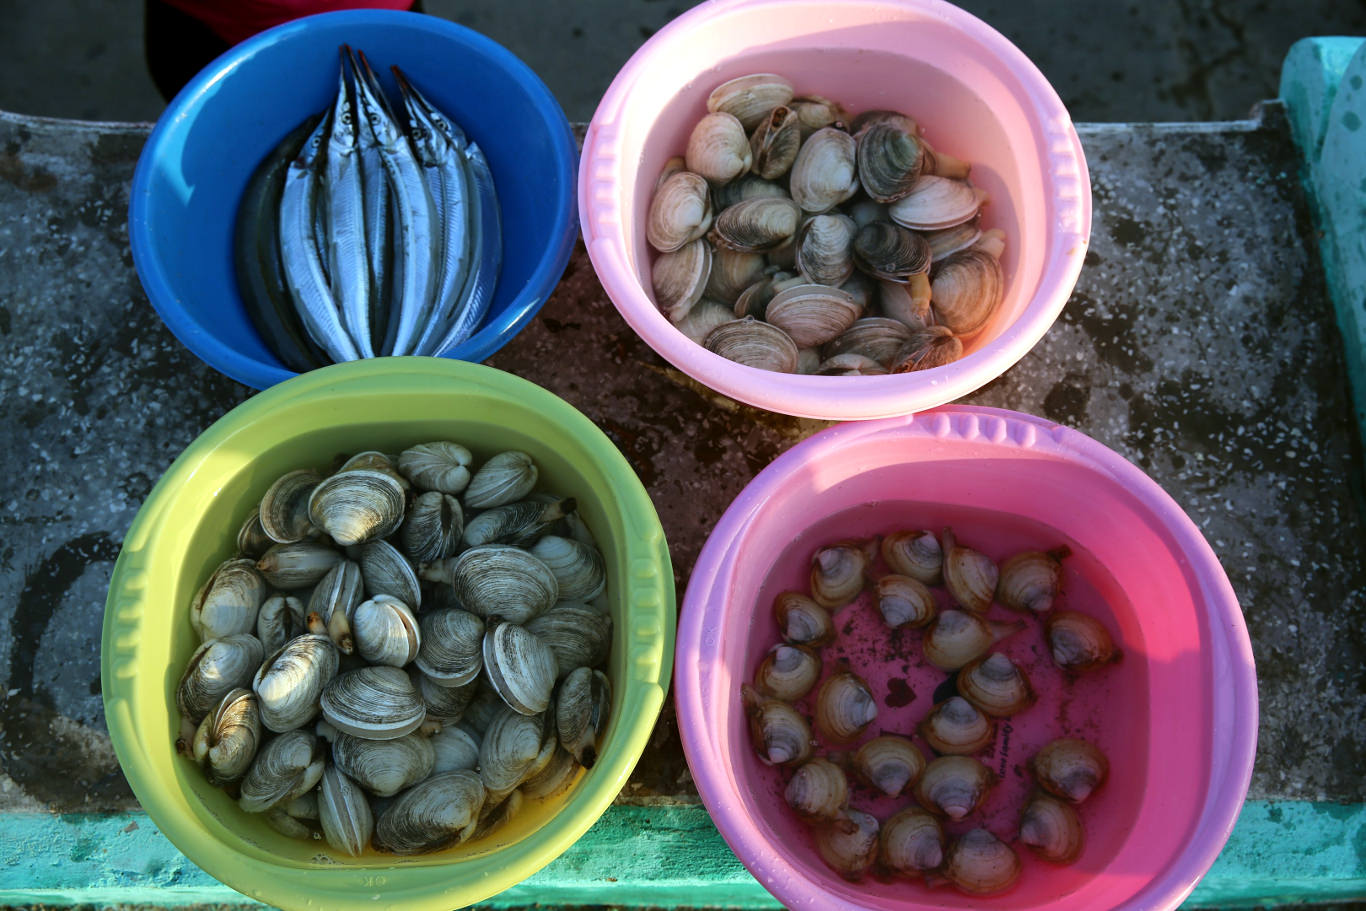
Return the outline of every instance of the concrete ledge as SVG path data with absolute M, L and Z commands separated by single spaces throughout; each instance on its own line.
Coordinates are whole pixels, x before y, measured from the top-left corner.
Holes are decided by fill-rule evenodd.
M 581 841 L 542 871 L 477 907 L 502 910 L 536 904 L 552 907 L 594 906 L 723 908 L 743 911 L 781 907 L 737 861 L 701 806 L 617 806 L 613 806 Z M 170 908 L 207 904 L 261 906 L 209 877 L 172 846 L 144 814 L 65 815 L 9 814 L 0 817 L 0 906 L 136 904 Z M 1276 801 L 1248 801 L 1224 851 L 1182 907 L 1232 909 L 1351 901 L 1366 898 L 1366 805 Z
M 1366 38 L 1325 37 L 1305 39 L 1293 45 L 1283 65 L 1280 94 L 1286 105 L 1295 142 L 1303 157 L 1303 177 L 1313 204 L 1325 274 L 1343 337 L 1348 375 L 1352 388 L 1356 420 L 1366 443 Z

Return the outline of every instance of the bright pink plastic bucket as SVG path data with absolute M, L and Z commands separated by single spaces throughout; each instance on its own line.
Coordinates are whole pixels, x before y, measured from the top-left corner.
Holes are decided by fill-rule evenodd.
M 1024 356 L 1054 322 L 1077 280 L 1090 233 L 1091 207 L 1089 175 L 1078 138 L 1062 102 L 1037 68 L 1004 37 L 974 16 L 937 0 L 717 0 L 694 8 L 658 31 L 624 66 L 604 96 L 586 132 L 579 174 L 579 213 L 590 259 L 608 295 L 633 329 L 666 360 L 700 382 L 747 404 L 794 415 L 836 420 L 873 418 L 911 413 L 959 398 L 995 378 Z M 967 344 L 965 357 L 951 365 L 919 373 L 876 377 L 827 377 L 778 374 L 736 364 L 709 352 L 676 330 L 658 310 L 649 292 L 652 255 L 642 229 L 651 193 L 665 160 L 682 152 L 712 88 L 735 75 L 766 71 L 784 74 L 801 93 L 815 93 L 837 100 L 854 112 L 876 108 L 897 109 L 917 118 L 934 147 L 973 162 L 972 181 L 992 194 L 982 223 L 1006 231 L 1006 299 L 986 328 Z
M 756 477 L 726 511 L 699 556 L 682 606 L 676 653 L 676 704 L 683 744 L 699 792 L 724 838 L 755 877 L 785 905 L 795 908 L 1169 909 L 1177 907 L 1212 864 L 1234 825 L 1252 774 L 1258 711 L 1254 663 L 1242 614 L 1219 562 L 1193 523 L 1158 485 L 1127 461 L 1083 434 L 1034 417 L 1003 410 L 950 406 L 919 415 L 832 427 L 790 449 Z M 1040 696 L 1037 703 L 1002 723 L 983 761 L 1007 775 L 972 821 L 1013 842 L 1030 776 L 1011 772 L 1046 741 L 1065 734 L 1091 739 L 1110 757 L 1110 779 L 1079 808 L 1087 836 L 1078 862 L 1063 867 L 1047 864 L 1017 845 L 1025 869 L 1015 887 L 999 895 L 976 898 L 906 880 L 845 882 L 820 860 L 807 829 L 784 804 L 784 771 L 761 764 L 751 742 L 739 691 L 778 636 L 770 605 L 777 592 L 806 589 L 812 550 L 839 539 L 952 525 L 961 541 L 999 560 L 1021 549 L 1070 546 L 1059 606 L 1093 614 L 1109 628 L 1124 653 L 1121 662 L 1069 681 L 1052 665 L 1038 622 L 996 646 L 1023 668 Z M 869 678 L 879 715 L 861 741 L 884 731 L 909 734 L 928 711 L 946 675 L 922 661 L 919 631 L 888 631 L 866 595 L 834 616 L 840 637 L 824 649 L 825 677 L 841 656 Z M 851 800 L 883 820 L 911 798 Z M 997 605 L 993 619 L 1017 617 Z

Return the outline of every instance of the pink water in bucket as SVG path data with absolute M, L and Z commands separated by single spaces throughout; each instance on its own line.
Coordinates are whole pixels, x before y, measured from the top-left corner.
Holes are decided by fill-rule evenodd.
M 1083 152 L 1066 110 L 1040 71 L 1000 33 L 956 7 L 936 0 L 843 0 L 837 3 L 796 0 L 718 0 L 696 7 L 657 32 L 626 64 L 607 91 L 587 131 L 579 173 L 579 212 L 588 252 L 603 286 L 628 323 L 659 354 L 693 378 L 740 401 L 779 412 L 826 419 L 864 419 L 910 413 L 959 398 L 993 379 L 1020 359 L 1052 325 L 1076 282 L 1091 229 L 1090 183 Z M 943 368 L 894 376 L 825 377 L 780 374 L 743 366 L 714 355 L 676 330 L 652 302 L 650 272 L 654 254 L 645 241 L 643 225 L 653 189 L 665 161 L 682 152 L 713 88 L 728 79 L 754 72 L 775 72 L 791 80 L 798 94 L 823 94 L 855 112 L 884 107 L 915 117 L 934 148 L 972 162 L 971 181 L 990 194 L 981 226 L 1005 231 L 1005 299 L 987 327 L 965 343 L 965 357 Z
M 726 511 L 698 558 L 681 611 L 676 658 L 676 701 L 682 739 L 698 790 L 726 841 L 759 881 L 789 908 L 1002 908 L 1168 909 L 1179 905 L 1223 848 L 1245 796 L 1255 751 L 1257 695 L 1251 648 L 1239 606 L 1218 560 L 1192 522 L 1150 478 L 1107 448 L 1074 430 L 1010 411 L 950 406 L 917 416 L 838 425 L 795 446 L 757 476 Z M 1107 627 L 1124 654 L 1118 663 L 1070 678 L 1053 665 L 1038 618 L 996 646 L 1022 668 L 1039 696 L 1037 703 L 998 724 L 995 742 L 977 756 L 1004 778 L 969 820 L 945 826 L 954 835 L 981 824 L 1015 846 L 1024 866 L 1016 886 L 998 895 L 975 897 L 907 880 L 844 881 L 820 859 L 807 828 L 783 802 L 787 772 L 761 764 L 752 744 L 739 689 L 779 637 L 771 606 L 779 591 L 807 589 L 813 550 L 836 541 L 948 525 L 963 543 L 999 561 L 1025 549 L 1069 548 L 1058 607 L 1091 614 Z M 824 680 L 843 659 L 867 678 L 878 705 L 878 717 L 853 746 L 884 732 L 910 735 L 943 691 L 947 675 L 923 661 L 920 630 L 889 631 L 866 593 L 834 614 L 838 638 L 822 650 Z M 1071 866 L 1049 865 L 1015 841 L 1022 802 L 1033 784 L 1024 763 L 1043 743 L 1060 736 L 1082 737 L 1098 745 L 1110 760 L 1109 780 L 1078 808 L 1085 831 L 1085 849 Z M 850 803 L 884 820 L 913 798 L 887 798 L 857 785 Z M 997 605 L 988 616 L 997 621 L 1022 618 Z

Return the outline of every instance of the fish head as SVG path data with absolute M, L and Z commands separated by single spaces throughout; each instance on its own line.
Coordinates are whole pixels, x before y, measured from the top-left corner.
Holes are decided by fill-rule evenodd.
M 391 112 L 378 81 L 363 52 L 358 52 L 357 59 L 353 57 L 357 103 L 361 122 L 368 139 L 384 147 L 391 147 L 404 141 L 402 130 Z
M 332 108 L 329 142 L 331 146 L 346 149 L 355 148 L 357 143 L 357 130 L 355 120 L 355 108 L 351 95 L 351 88 L 347 78 L 347 56 L 350 50 L 343 44 L 338 92 Z

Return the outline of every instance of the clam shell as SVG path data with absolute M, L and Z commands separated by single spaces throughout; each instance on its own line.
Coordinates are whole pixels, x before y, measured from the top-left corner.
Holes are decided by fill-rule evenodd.
M 883 824 L 879 840 L 879 859 L 886 868 L 904 876 L 915 876 L 927 874 L 938 868 L 944 858 L 945 834 L 938 819 L 919 807 L 909 806 L 896 813 Z
M 556 796 L 572 785 L 581 766 L 560 746 L 553 751 L 550 761 L 538 772 L 527 777 L 517 789 L 528 799 L 539 800 Z
M 261 524 L 259 506 L 244 521 L 239 531 L 236 542 L 239 555 L 246 558 L 257 559 L 275 542 L 266 534 Z
M 464 493 L 463 502 L 466 507 L 473 509 L 485 509 L 517 501 L 527 496 L 535 486 L 539 474 L 536 464 L 529 454 L 516 450 L 508 450 L 496 454 L 486 461 L 473 475 Z
M 794 88 L 784 76 L 771 73 L 755 73 L 731 79 L 714 88 L 707 98 L 707 109 L 711 112 L 726 112 L 737 118 L 745 130 L 753 130 L 767 114 L 777 107 L 787 104 L 794 96 Z
M 939 754 L 969 755 L 979 752 L 995 740 L 995 722 L 962 697 L 956 695 L 936 705 L 917 727 L 919 735 Z
M 891 369 L 895 374 L 935 368 L 954 362 L 961 357 L 964 349 L 961 341 L 951 330 L 944 326 L 933 325 L 913 330 L 910 339 L 896 355 Z
M 739 202 L 726 208 L 718 214 L 707 237 L 718 247 L 745 253 L 764 253 L 789 243 L 794 237 L 801 222 L 801 210 L 794 200 L 775 197 L 760 197 Z
M 856 881 L 862 878 L 870 868 L 876 857 L 879 841 L 879 822 L 872 814 L 850 807 L 840 820 L 830 824 L 813 827 L 812 833 L 818 852 L 826 864 L 847 880 Z
M 248 689 L 239 687 L 230 690 L 200 724 L 193 742 L 193 754 L 211 783 L 219 785 L 239 779 L 248 771 L 263 738 L 256 696 Z
M 789 643 L 818 647 L 833 640 L 835 633 L 832 619 L 828 611 L 813 599 L 801 593 L 788 591 L 775 596 L 774 613 L 781 637 Z
M 290 591 L 308 588 L 317 584 L 345 556 L 334 547 L 321 541 L 300 541 L 273 545 L 256 563 L 256 569 L 270 586 L 276 589 Z
M 398 469 L 420 491 L 437 491 L 453 495 L 461 493 L 469 482 L 471 476 L 469 467 L 474 459 L 471 452 L 463 445 L 450 441 L 433 441 L 412 446 L 399 454 Z
M 814 372 L 820 375 L 837 376 L 872 375 L 887 375 L 889 371 L 879 363 L 863 355 L 852 353 L 845 353 L 823 360 L 818 363 Z M 814 349 L 802 349 L 809 352 Z
M 931 299 L 932 287 L 927 274 L 919 273 L 911 276 L 906 282 L 878 280 L 878 299 L 881 315 L 899 321 L 912 330 L 919 330 L 932 323 Z
M 651 277 L 655 303 L 668 319 L 676 324 L 683 320 L 701 298 L 707 285 L 713 262 L 713 250 L 705 239 L 696 239 L 675 252 L 658 255 L 652 266 Z
M 536 635 L 555 655 L 558 679 L 562 679 L 578 667 L 595 667 L 605 661 L 610 651 L 612 638 L 612 618 L 611 614 L 580 603 L 561 600 L 550 610 L 528 621 L 524 628 Z
M 932 261 L 937 262 L 954 253 L 974 245 L 982 236 L 980 226 L 973 220 L 949 228 L 928 232 L 924 235 L 930 247 Z
M 1096 618 L 1078 612 L 1058 610 L 1051 613 L 1045 621 L 1045 632 L 1053 660 L 1060 668 L 1075 673 L 1086 672 L 1120 659 L 1121 655 L 1107 629 Z
M 766 260 L 762 253 L 740 252 L 720 247 L 713 251 L 711 271 L 702 297 L 715 300 L 733 306 L 745 290 L 765 276 Z
M 853 243 L 858 227 L 852 218 L 841 214 L 820 214 L 807 219 L 801 226 L 796 236 L 796 263 L 799 271 L 809 282 L 838 287 L 850 277 L 854 270 Z
M 416 658 L 417 666 L 431 682 L 441 687 L 458 687 L 475 680 L 483 666 L 482 645 L 485 632 L 485 622 L 474 614 L 459 609 L 447 609 L 424 614 L 420 621 L 422 643 Z
M 526 776 L 539 755 L 547 733 L 548 718 L 541 714 L 522 714 L 506 708 L 493 718 L 482 738 L 479 750 L 479 775 L 490 796 L 501 798 L 512 791 Z
M 776 326 L 749 317 L 724 323 L 717 327 L 706 337 L 705 347 L 716 354 L 746 366 L 786 373 L 796 372 L 798 358 L 798 347 L 787 333 Z
M 765 309 L 765 321 L 783 331 L 799 349 L 818 346 L 834 339 L 848 329 L 862 313 L 852 295 L 830 285 L 810 283 L 790 287 L 774 296 Z
M 322 481 L 322 477 L 306 468 L 286 473 L 275 481 L 262 497 L 258 511 L 262 530 L 272 541 L 284 543 L 302 540 L 313 532 L 313 524 L 309 518 L 308 503 L 313 489 Z
M 798 116 L 802 139 L 804 140 L 817 130 L 847 119 L 847 113 L 841 105 L 827 98 L 816 95 L 807 95 L 793 99 L 788 105 Z
M 914 785 L 926 767 L 926 760 L 918 747 L 908 738 L 892 734 L 884 734 L 863 743 L 853 755 L 852 762 L 854 769 L 861 778 L 889 797 L 899 796 L 906 788 Z
M 315 487 L 309 499 L 309 515 L 313 524 L 327 532 L 339 545 L 346 547 L 387 536 L 399 527 L 404 515 L 405 498 L 402 485 L 386 472 L 357 469 L 334 474 Z
M 967 249 L 948 257 L 937 264 L 931 277 L 932 291 L 931 305 L 937 323 L 964 337 L 969 336 L 981 329 L 999 307 L 1004 295 L 1004 277 L 998 260 L 987 253 L 974 249 Z
M 507 705 L 521 714 L 534 715 L 545 711 L 550 704 L 557 673 L 556 655 L 536 635 L 515 623 L 491 620 L 482 644 L 484 667 L 491 685 Z
M 597 758 L 597 740 L 606 729 L 611 709 L 611 686 L 609 678 L 601 671 L 580 666 L 561 681 L 555 697 L 555 726 L 561 746 L 586 768 L 592 768 Z
M 321 778 L 319 794 L 319 820 L 325 840 L 334 849 L 351 856 L 358 856 L 368 844 L 374 829 L 374 817 L 367 797 L 358 785 L 334 765 L 327 765 Z
M 963 180 L 956 180 L 926 174 L 920 177 L 908 195 L 890 204 L 888 213 L 892 221 L 905 227 L 920 231 L 942 230 L 973 220 L 987 200 L 987 194 Z
M 906 530 L 894 532 L 883 537 L 879 545 L 882 558 L 895 573 L 912 577 L 927 585 L 938 585 L 942 580 L 943 553 L 940 543 L 932 531 L 924 530 Z
M 313 590 L 308 603 L 305 616 L 316 614 L 324 620 L 335 645 L 348 655 L 354 650 L 351 638 L 351 619 L 355 609 L 364 599 L 362 574 L 359 564 L 349 560 L 342 560 L 335 565 Z
M 283 733 L 265 743 L 242 781 L 238 805 L 242 810 L 252 813 L 263 813 L 287 803 L 311 790 L 322 777 L 325 761 L 325 749 L 317 737 L 309 731 L 293 730 Z
M 877 607 L 885 622 L 892 628 L 907 626 L 914 628 L 925 626 L 933 619 L 937 607 L 933 594 L 926 585 L 913 577 L 897 574 L 889 574 L 879 578 L 875 584 Z
M 747 316 L 762 319 L 768 304 L 777 293 L 790 287 L 807 283 L 805 279 L 792 273 L 770 266 L 765 270 L 771 273 L 744 289 L 734 302 L 734 318 L 738 319 Z
M 336 472 L 343 472 L 359 469 L 378 471 L 389 475 L 395 479 L 406 492 L 411 489 L 411 483 L 396 466 L 396 458 L 375 450 L 370 450 L 357 453 L 344 461 Z
M 382 595 L 388 595 L 415 610 L 421 607 L 421 593 L 419 580 L 413 564 L 395 547 L 385 540 L 372 540 L 361 546 L 358 561 L 366 594 L 372 598 Z
M 551 569 L 541 560 L 526 550 L 506 545 L 482 545 L 467 550 L 455 558 L 450 570 L 450 582 L 457 598 L 470 612 L 487 619 L 495 615 L 516 623 L 523 623 L 553 606 L 559 595 L 559 583 Z
M 827 678 L 817 691 L 813 721 L 817 733 L 829 743 L 845 743 L 853 740 L 868 727 L 877 716 L 877 705 L 865 680 L 851 671 L 841 671 Z
M 784 795 L 787 804 L 803 819 L 809 821 L 838 821 L 848 807 L 850 791 L 848 781 L 843 768 L 828 759 L 818 756 L 802 764 L 794 771 L 785 788 Z
M 177 707 L 184 718 L 192 724 L 198 724 L 231 690 L 248 686 L 264 654 L 263 646 L 253 635 L 243 633 L 208 640 L 200 644 L 191 656 L 177 686 L 176 695 Z
M 925 167 L 926 159 L 923 147 L 914 133 L 903 125 L 889 118 L 868 124 L 858 131 L 856 137 L 858 174 L 861 185 L 870 198 L 878 202 L 890 203 L 909 195 Z
M 1080 818 L 1075 809 L 1068 803 L 1045 793 L 1035 792 L 1030 798 L 1022 813 L 1019 830 L 1019 841 L 1026 845 L 1038 856 L 1053 863 L 1070 864 L 1080 855 L 1083 844 L 1083 830 Z
M 571 538 L 546 533 L 530 549 L 531 553 L 548 567 L 556 579 L 559 599 L 583 602 L 591 601 L 604 591 L 606 580 L 606 568 L 604 559 L 597 549 Z
M 895 126 L 899 129 L 912 135 L 919 137 L 922 131 L 915 120 L 902 112 L 886 109 L 868 109 L 857 114 L 849 124 L 851 130 L 855 135 L 864 132 L 876 124 L 887 123 Z
M 880 364 L 885 368 L 890 366 L 895 355 L 911 337 L 907 326 L 899 321 L 883 317 L 869 316 L 858 319 L 843 332 L 822 347 L 822 356 L 827 359 L 848 353 L 862 355 Z
M 764 179 L 751 173 L 725 184 L 711 187 L 714 212 L 718 212 L 747 199 L 766 197 L 771 198 L 791 198 L 786 189 L 780 182 Z
M 706 114 L 694 127 L 689 137 L 684 156 L 687 169 L 714 183 L 723 184 L 736 178 L 748 171 L 752 162 L 752 155 L 745 127 L 736 117 L 722 110 Z
M 381 740 L 398 738 L 415 731 L 425 719 L 425 706 L 406 673 L 400 669 L 381 665 L 358 668 L 336 675 L 323 690 L 320 701 L 323 717 L 341 732 L 368 739 Z
M 467 547 L 489 544 L 504 544 L 527 548 L 577 507 L 573 498 L 553 499 L 549 502 L 529 498 L 482 511 L 467 524 L 462 540 Z
M 461 685 L 453 686 L 440 685 L 426 674 L 414 669 L 412 678 L 426 709 L 426 719 L 445 725 L 451 725 L 463 720 L 467 710 L 479 690 L 479 684 L 473 680 Z
M 864 272 L 879 279 L 904 282 L 914 275 L 928 272 L 931 264 L 930 246 L 921 235 L 888 221 L 873 221 L 859 228 L 852 245 L 853 262 Z
M 1007 890 L 1019 877 L 1022 868 L 1019 859 L 1012 848 L 998 839 L 988 830 L 976 828 L 957 838 L 950 844 L 943 867 L 943 875 L 961 891 L 975 895 L 991 894 Z
M 465 527 L 463 513 L 459 501 L 455 496 L 437 491 L 426 491 L 414 499 L 399 530 L 399 539 L 407 556 L 418 562 L 430 562 L 451 556 L 458 550 Z
M 472 833 L 485 799 L 485 790 L 478 774 L 467 770 L 458 770 L 432 776 L 404 792 L 380 814 L 376 821 L 373 843 L 378 850 L 396 854 L 407 855 L 437 850 L 461 842 Z
M 1029 760 L 1029 768 L 1038 782 L 1046 791 L 1074 804 L 1080 803 L 1105 781 L 1108 775 L 1109 765 L 1107 758 L 1093 743 L 1076 738 L 1059 738 L 1048 743 Z
M 421 643 L 418 622 L 411 609 L 396 597 L 380 594 L 356 606 L 351 623 L 356 651 L 368 662 L 402 668 L 417 656 Z
M 260 663 L 250 685 L 258 697 L 262 723 L 269 730 L 280 732 L 301 728 L 319 713 L 319 701 L 322 691 L 335 676 L 339 666 L 339 655 L 332 641 L 324 635 L 306 634 L 292 639 Z
M 260 607 L 267 597 L 270 590 L 251 559 L 232 558 L 221 563 L 198 591 L 190 606 L 190 624 L 201 641 L 254 631 Z
M 481 738 L 463 726 L 453 724 L 444 726 L 429 738 L 434 755 L 433 774 L 464 769 L 473 770 L 478 768 L 479 749 Z
M 705 177 L 686 170 L 679 170 L 667 177 L 655 191 L 646 219 L 646 239 L 655 249 L 663 253 L 674 252 L 693 240 L 703 237 L 711 225 L 713 213 L 709 186 Z
M 822 668 L 822 662 L 818 651 L 807 646 L 778 643 L 770 648 L 755 673 L 754 686 L 767 695 L 789 702 L 794 702 L 804 697 L 814 687 Z
M 950 609 L 939 612 L 926 631 L 922 643 L 923 655 L 931 664 L 943 670 L 957 670 L 984 653 L 996 642 L 1025 628 L 1024 622 L 1002 623 L 985 620 L 967 611 Z
M 676 323 L 676 328 L 696 344 L 702 345 L 709 334 L 718 326 L 735 318 L 732 308 L 715 300 L 701 299 L 690 309 L 685 317 Z
M 428 777 L 433 771 L 436 757 L 434 748 L 426 736 L 414 733 L 397 738 L 382 741 L 359 738 L 342 732 L 338 734 L 332 745 L 333 760 L 335 767 L 375 796 L 388 797 Z
M 272 652 L 280 647 L 288 640 L 304 633 L 305 606 L 298 597 L 276 594 L 266 599 L 257 615 L 256 634 L 266 652 Z
M 1032 687 L 1022 671 L 1004 654 L 997 652 L 972 660 L 960 670 L 957 680 L 958 691 L 961 695 L 984 713 L 999 718 L 1009 717 L 1033 704 L 1037 700 Z
M 812 732 L 808 720 L 788 703 L 764 695 L 748 684 L 742 684 L 741 692 L 749 725 L 752 743 L 761 762 L 767 765 L 793 765 L 801 763 L 811 757 L 813 750 Z
M 821 606 L 832 610 L 849 603 L 855 599 L 868 581 L 868 571 L 875 553 L 875 543 L 870 540 L 846 540 L 819 548 L 812 554 L 810 580 L 811 597 Z
M 793 199 L 806 212 L 816 214 L 826 212 L 851 198 L 859 188 L 856 170 L 856 145 L 853 137 L 841 130 L 827 126 L 815 132 L 804 141 L 792 166 L 789 177 L 789 190 Z
M 802 141 L 801 124 L 797 113 L 787 106 L 779 106 L 768 112 L 753 129 L 750 139 L 753 173 L 762 178 L 775 179 L 787 173 L 794 162 Z
M 940 756 L 928 764 L 914 788 L 914 794 L 917 801 L 930 812 L 956 820 L 963 819 L 978 807 L 997 780 L 995 774 L 974 757 L 958 755 Z

